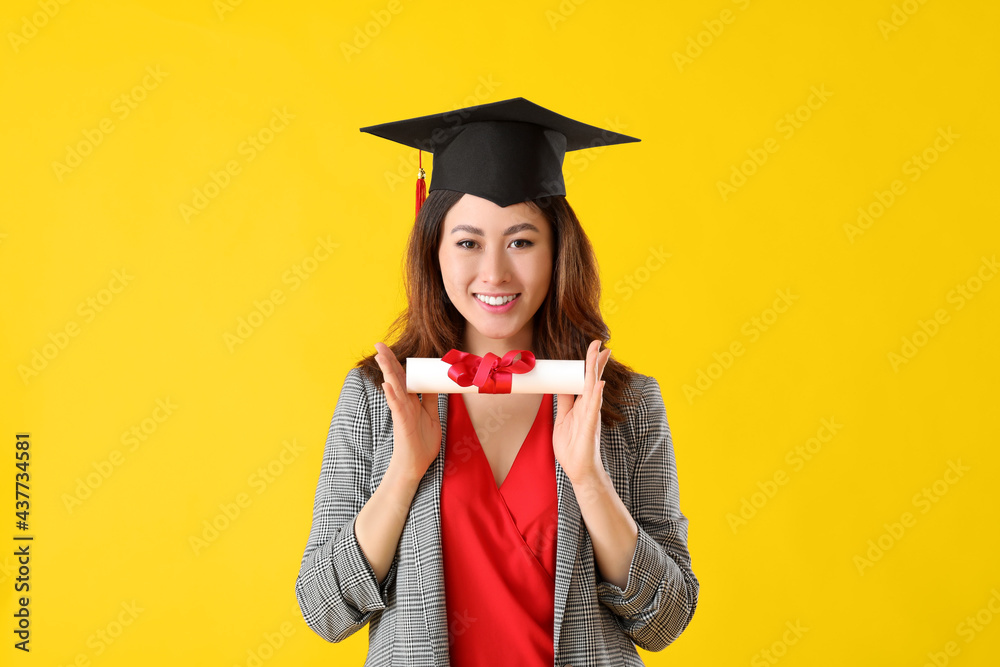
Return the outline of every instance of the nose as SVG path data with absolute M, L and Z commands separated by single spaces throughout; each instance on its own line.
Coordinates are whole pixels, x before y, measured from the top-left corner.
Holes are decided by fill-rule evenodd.
M 480 268 L 480 278 L 484 283 L 495 284 L 500 284 L 509 281 L 509 259 L 503 247 L 493 246 L 495 247 L 484 254 Z

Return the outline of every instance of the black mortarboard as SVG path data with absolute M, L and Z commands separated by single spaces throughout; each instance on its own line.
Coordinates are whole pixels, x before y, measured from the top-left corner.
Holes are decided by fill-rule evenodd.
M 365 132 L 434 154 L 434 174 L 430 190 L 445 189 L 472 194 L 489 200 L 502 207 L 548 195 L 566 195 L 562 169 L 565 152 L 587 148 L 639 141 L 639 139 L 579 122 L 546 109 L 522 97 L 440 113 L 360 128 Z M 421 168 L 417 184 L 417 212 L 422 202 L 423 170 Z

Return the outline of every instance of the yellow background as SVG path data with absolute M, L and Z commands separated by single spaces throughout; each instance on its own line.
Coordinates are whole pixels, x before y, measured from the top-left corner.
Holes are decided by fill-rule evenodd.
M 252 665 L 265 645 L 263 665 L 362 664 L 368 628 L 339 645 L 326 644 L 302 622 L 292 590 L 308 533 L 323 444 L 344 376 L 358 356 L 372 351 L 403 304 L 401 259 L 412 218 L 415 151 L 357 131 L 362 126 L 520 96 L 572 117 L 641 138 L 641 143 L 570 154 L 564 167 L 570 198 L 598 252 L 613 354 L 661 383 L 672 433 L 701 604 L 680 640 L 643 660 L 652 665 L 759 665 L 925 664 L 994 665 L 999 652 L 998 549 L 997 331 L 1000 282 L 983 264 L 997 255 L 997 4 L 989 2 L 601 2 L 444 3 L 431 0 L 319 3 L 9 0 L 1 15 L 0 219 L 3 487 L 0 576 L 4 665 Z M 14 434 L 31 433 L 31 653 L 14 650 Z M 277 290 L 281 303 L 238 345 L 225 337 Z M 878 211 L 878 198 L 891 203 L 859 234 L 849 232 L 860 207 Z M 214 176 L 225 183 L 196 215 L 183 215 Z M 226 525 L 220 505 L 237 517 L 198 549 L 207 521 Z M 784 312 L 770 311 L 782 290 L 796 297 Z M 316 262 L 319 238 L 337 247 Z M 248 135 L 272 140 L 251 154 Z M 904 338 L 920 344 L 903 364 Z M 78 166 L 59 170 L 81 144 Z M 739 181 L 746 180 L 724 197 L 718 183 Z M 134 427 L 146 440 L 121 440 Z M 295 266 L 313 270 L 295 283 Z M 840 425 L 831 439 L 822 420 Z

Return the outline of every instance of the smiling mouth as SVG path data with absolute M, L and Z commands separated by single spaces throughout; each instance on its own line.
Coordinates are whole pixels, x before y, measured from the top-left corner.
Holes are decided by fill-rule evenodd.
M 519 297 L 521 293 L 516 293 L 512 295 L 507 295 L 500 297 L 491 297 L 479 294 L 474 294 L 474 298 L 488 305 L 497 306 L 505 305 Z

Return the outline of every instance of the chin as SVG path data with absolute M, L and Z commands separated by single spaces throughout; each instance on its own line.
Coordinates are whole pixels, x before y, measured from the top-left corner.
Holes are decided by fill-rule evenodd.
M 483 336 L 492 340 L 503 340 L 508 339 L 514 336 L 520 331 L 522 327 L 513 327 L 500 329 L 494 328 L 486 328 L 477 326 L 471 319 L 466 321 L 475 328 L 478 333 Z

